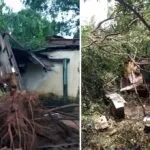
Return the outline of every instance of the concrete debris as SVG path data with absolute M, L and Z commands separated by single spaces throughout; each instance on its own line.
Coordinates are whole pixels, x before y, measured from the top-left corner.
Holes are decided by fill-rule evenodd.
M 85 129 L 89 128 L 88 129 L 100 130 L 103 130 L 109 128 L 109 126 L 110 126 L 108 121 L 106 117 L 107 116 L 94 115 L 93 116 L 86 118 L 85 117 L 82 121 L 82 125 L 83 124 L 87 125 L 85 127 Z M 84 128 L 81 129 L 84 130 Z
M 144 117 L 143 121 L 145 126 L 144 130 L 146 133 L 150 133 L 150 115 L 148 114 Z
M 108 122 L 106 116 L 102 116 L 96 119 L 98 120 L 95 120 L 95 128 L 96 130 L 100 130 L 107 129 L 109 127 Z

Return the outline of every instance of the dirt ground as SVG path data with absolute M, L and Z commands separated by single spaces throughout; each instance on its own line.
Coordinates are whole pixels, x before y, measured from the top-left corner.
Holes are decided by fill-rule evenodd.
M 82 135 L 83 146 L 83 150 L 149 150 L 150 148 L 150 133 L 146 133 L 144 132 L 145 126 L 145 124 L 143 120 L 144 116 L 142 107 L 134 96 L 135 95 L 123 95 L 124 99 L 127 100 L 127 105 L 126 103 L 124 111 L 125 113 L 125 118 L 123 119 L 117 120 L 110 114 L 108 112 L 103 114 L 108 114 L 106 116 L 108 123 L 108 127 L 105 129 L 101 130 L 97 130 L 95 129 L 95 125 L 96 121 L 102 114 L 94 114 L 90 116 L 84 116 L 82 119 L 82 131 L 83 131 Z M 149 99 L 141 98 L 143 102 L 144 107 L 147 115 L 150 111 L 150 108 Z M 103 111 L 108 111 L 109 109 L 105 110 Z

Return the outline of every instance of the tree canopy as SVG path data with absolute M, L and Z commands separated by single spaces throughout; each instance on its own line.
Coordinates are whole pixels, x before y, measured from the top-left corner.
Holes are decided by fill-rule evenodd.
M 6 5 L 3 0 L 2 0 L 0 4 L 0 19 L 1 23 L 0 28 L 0 32 L 11 32 L 12 34 L 17 40 L 28 48 L 35 49 L 39 47 L 43 47 L 45 44 L 45 37 L 49 35 L 70 35 L 74 34 L 74 36 L 79 37 L 79 18 L 77 17 L 79 14 L 79 2 L 76 0 L 71 2 L 71 1 L 65 2 L 67 1 L 62 1 L 54 0 L 50 2 L 41 0 L 35 1 L 28 0 L 26 1 L 21 1 L 25 4 L 26 8 L 22 10 L 17 13 L 12 12 Z M 65 19 L 67 15 L 71 14 L 69 19 Z
M 76 32 L 75 33 L 79 32 L 79 0 L 54 0 L 50 1 L 46 0 L 23 0 L 23 3 L 27 6 L 28 6 L 32 9 L 39 12 L 43 12 L 45 14 L 52 17 L 50 18 L 53 20 L 54 20 L 59 23 L 60 26 L 61 24 L 61 31 L 67 34 L 71 35 L 72 32 Z
M 60 31 L 55 28 L 55 22 L 51 22 L 51 24 L 46 18 L 42 18 L 39 13 L 37 13 L 30 9 L 26 9 L 17 13 L 5 14 L 5 21 L 7 25 L 5 27 L 6 31 L 7 29 L 12 32 L 12 34 L 17 40 L 28 48 L 35 48 L 44 46 L 45 42 L 45 38 L 46 36 L 55 34 L 59 32 Z

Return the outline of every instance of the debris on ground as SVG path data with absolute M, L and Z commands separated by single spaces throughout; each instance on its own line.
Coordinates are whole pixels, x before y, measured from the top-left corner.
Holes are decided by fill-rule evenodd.
M 144 131 L 147 133 L 150 133 L 150 114 L 147 114 L 144 118 L 143 120 L 145 125 Z
M 15 90 L 17 91 L 12 92 L 11 91 L 9 95 L 3 97 L 0 102 L 0 142 L 1 140 L 0 148 L 2 149 L 6 149 L 7 147 L 11 149 L 26 150 L 35 150 L 37 147 L 42 146 L 48 144 L 57 145 L 67 142 L 68 139 L 71 142 L 69 143 L 74 142 L 78 143 L 78 126 L 76 123 L 76 127 L 73 126 L 62 121 L 60 120 L 72 120 L 73 122 L 78 119 L 77 117 L 70 114 L 64 113 L 61 114 L 61 110 L 64 108 L 67 108 L 67 106 L 63 106 L 56 108 L 52 108 L 48 110 L 41 108 L 39 100 L 38 93 L 23 91 Z M 73 104 L 68 106 L 69 107 L 77 107 L 77 104 Z
M 110 93 L 112 94 L 108 94 L 105 96 L 111 100 L 111 106 L 110 110 L 111 108 L 111 113 L 115 118 L 119 118 L 120 119 L 125 117 L 124 110 L 125 105 L 126 101 L 124 100 L 122 96 L 116 93 Z
M 139 82 L 136 86 L 128 75 L 128 79 L 126 79 L 124 83 L 121 78 L 121 88 L 124 92 L 119 93 L 115 92 L 119 89 L 116 85 L 114 88 L 105 87 L 106 94 L 104 100 L 99 105 L 100 109 L 104 105 L 107 100 L 107 105 L 100 113 L 96 112 L 92 114 L 82 117 L 82 128 L 83 134 L 82 140 L 84 145 L 83 150 L 98 150 L 96 149 L 105 150 L 127 150 L 125 149 L 132 150 L 146 150 L 150 149 L 150 95 L 149 90 L 150 82 L 145 82 L 143 79 L 143 83 Z M 105 116 L 108 126 L 104 130 L 100 130 L 99 126 L 95 129 L 95 124 L 97 127 L 97 122 L 100 122 L 100 116 Z M 150 64 L 148 61 L 138 61 L 137 65 L 140 65 L 141 69 L 140 77 L 145 79 L 147 74 L 143 74 L 143 65 Z M 93 116 L 97 116 L 97 119 L 93 119 Z M 137 79 L 135 75 L 135 80 Z M 135 67 L 135 64 L 132 65 Z M 149 80 L 150 81 L 150 77 Z

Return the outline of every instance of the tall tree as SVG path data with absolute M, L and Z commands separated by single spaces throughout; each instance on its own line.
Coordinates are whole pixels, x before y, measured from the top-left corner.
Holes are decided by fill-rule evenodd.
M 5 14 L 4 20 L 6 25 L 5 27 L 5 31 L 11 31 L 13 36 L 21 43 L 27 47 L 33 49 L 44 46 L 46 36 L 56 34 L 60 31 L 56 28 L 56 24 L 53 20 L 53 22 L 49 22 L 46 18 L 42 17 L 41 16 L 40 14 L 30 9 L 26 9 L 24 10 L 19 11 L 21 12 L 15 13 Z
M 79 0 L 51 0 L 53 1 L 45 0 L 23 0 L 24 4 L 34 10 L 37 11 L 44 12 L 42 13 L 51 16 L 51 20 L 54 20 L 59 23 L 60 28 L 62 32 L 62 34 L 71 35 L 73 31 L 76 35 L 78 35 L 77 32 L 79 33 L 79 11 L 80 13 L 79 4 Z

